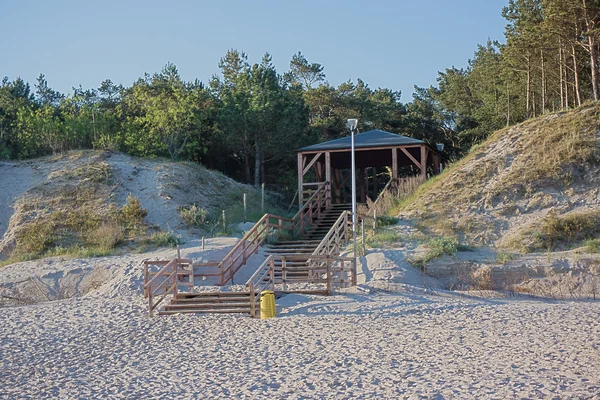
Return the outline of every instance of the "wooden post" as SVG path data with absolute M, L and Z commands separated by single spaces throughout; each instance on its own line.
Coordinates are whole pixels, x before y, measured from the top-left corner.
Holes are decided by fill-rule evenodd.
M 330 255 L 326 256 L 326 279 L 327 295 L 331 295 L 332 283 L 331 268 L 330 259 Z
M 243 195 L 243 211 L 244 223 L 248 222 L 247 221 L 247 195 L 245 192 Z
M 251 317 L 256 317 L 256 307 L 255 300 L 254 283 L 252 282 L 251 281 L 249 286 L 250 296 L 250 304 L 251 312 L 250 310 Z
M 279 230 L 280 237 L 283 233 L 283 221 L 280 217 L 278 220 Z
M 285 257 L 283 257 L 282 260 L 282 275 L 283 291 L 285 291 L 287 290 L 287 286 L 286 279 L 287 281 L 286 262 L 287 262 Z
M 422 178 L 426 178 L 427 160 L 427 149 L 425 145 L 421 145 L 420 147 L 421 159 L 421 164 L 420 166 L 421 170 L 421 174 L 420 174 Z
M 301 208 L 303 204 L 303 155 L 302 153 L 298 153 L 298 196 L 299 208 Z
M 341 202 L 341 174 L 339 169 L 335 169 L 334 172 L 335 192 L 335 203 L 338 204 Z
M 372 177 L 372 199 L 374 200 L 376 199 L 378 194 L 377 179 L 377 169 L 376 167 L 372 167 L 371 169 Z
M 362 203 L 366 203 L 366 172 L 365 168 L 360 168 L 359 171 L 360 191 L 360 202 Z
M 373 232 L 377 231 L 376 230 L 377 215 L 377 211 L 375 207 L 373 214 Z
M 149 273 L 148 265 L 146 261 L 144 261 L 144 296 L 147 297 L 147 291 L 145 287 L 148 281 Z
M 392 178 L 395 182 L 398 178 L 398 155 L 397 150 L 398 149 L 394 148 L 392 150 Z
M 332 179 L 331 172 L 331 159 L 330 152 L 326 152 L 325 155 L 325 179 L 327 183 L 326 192 L 326 207 L 328 210 L 331 206 L 331 183 Z
M 364 219 L 361 219 L 361 228 L 362 238 L 363 252 L 363 256 L 366 255 L 366 243 L 365 236 L 364 223 Z
M 225 211 L 223 208 L 222 212 L 223 228 L 225 232 L 226 229 L 226 216 Z
M 357 285 L 357 278 L 356 274 L 357 268 L 356 263 L 356 259 L 352 259 L 351 262 L 352 267 L 351 272 L 352 287 Z
M 270 274 L 271 286 L 271 290 L 273 291 L 275 290 L 274 285 L 275 280 L 274 273 L 274 260 L 272 257 L 270 265 Z M 282 257 L 282 260 L 285 260 L 285 257 Z

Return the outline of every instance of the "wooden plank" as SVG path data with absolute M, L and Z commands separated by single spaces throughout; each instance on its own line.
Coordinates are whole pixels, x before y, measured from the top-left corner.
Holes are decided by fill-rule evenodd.
M 421 166 L 420 164 L 421 172 L 421 177 L 426 178 L 426 174 L 427 156 L 427 151 L 428 151 L 426 146 L 421 146 Z
M 384 150 L 394 148 L 403 148 L 407 149 L 412 148 L 419 148 L 423 145 L 406 145 L 402 146 L 382 146 L 378 147 L 376 146 L 356 148 L 355 149 L 356 152 L 365 151 L 380 150 Z M 345 152 L 350 153 L 350 148 L 346 149 L 331 149 L 326 151 L 333 153 Z M 318 153 L 323 151 L 320 150 L 316 150 L 314 151 L 310 151 L 300 152 L 297 154 L 309 155 Z
M 318 152 L 308 164 L 305 168 L 302 169 L 302 175 L 305 175 L 320 157 L 323 153 L 321 151 L 319 154 Z
M 304 177 L 303 170 L 303 158 L 304 158 L 302 153 L 298 153 L 298 197 L 299 207 L 302 207 L 303 198 L 303 175 Z
M 325 154 L 325 179 L 327 183 L 328 181 L 329 186 L 329 190 L 327 191 L 326 198 L 326 208 L 330 208 L 331 204 L 331 183 L 332 179 L 331 172 L 331 155 L 328 151 Z
M 398 176 L 398 156 L 397 150 L 398 149 L 394 148 L 390 151 L 392 151 L 392 178 L 394 181 L 397 180 Z
M 360 168 L 359 171 L 360 191 L 360 202 L 365 204 L 366 200 L 366 169 L 364 168 Z
M 420 168 L 421 166 L 421 165 L 408 151 L 404 148 L 400 148 L 403 152 L 416 166 Z

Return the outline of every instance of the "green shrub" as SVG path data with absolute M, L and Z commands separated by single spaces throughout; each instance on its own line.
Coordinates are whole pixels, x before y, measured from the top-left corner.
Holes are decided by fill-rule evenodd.
M 585 246 L 587 251 L 591 253 L 600 253 L 600 238 L 595 238 L 597 239 L 589 239 L 584 242 L 584 246 Z
M 110 250 L 114 248 L 124 240 L 124 234 L 123 227 L 113 221 L 103 223 L 96 228 L 87 233 L 86 240 L 86 244 L 92 247 L 98 247 L 99 249 Z
M 142 208 L 141 202 L 138 198 L 133 196 L 130 193 L 127 198 L 126 203 L 121 210 L 121 215 L 124 223 L 129 226 L 136 227 L 142 224 L 144 218 L 147 216 L 148 212 L 147 210 Z
M 428 244 L 432 252 L 433 258 L 441 257 L 443 254 L 454 255 L 457 251 L 458 242 L 456 238 L 448 237 L 433 238 Z
M 180 207 L 179 212 L 181 217 L 188 225 L 196 227 L 201 227 L 205 225 L 208 221 L 209 212 L 206 209 L 198 207 L 195 203 L 187 207 Z
M 148 245 L 152 245 L 160 247 L 175 247 L 180 244 L 180 238 L 179 238 L 171 232 L 164 232 L 156 232 L 142 240 L 142 244 Z
M 457 252 L 458 248 L 458 242 L 456 238 L 450 237 L 439 237 L 430 240 L 427 244 L 429 248 L 427 252 L 420 257 L 409 261 L 413 265 L 418 267 L 422 270 L 424 270 L 425 266 L 428 262 L 432 260 L 440 257 L 445 254 L 449 255 L 453 255 Z
M 377 218 L 377 227 L 384 227 L 392 225 L 396 225 L 398 223 L 399 219 L 395 217 L 392 217 L 384 215 L 382 216 Z
M 385 230 L 368 237 L 366 240 L 367 245 L 371 247 L 379 248 L 384 246 L 385 244 L 389 244 L 397 242 L 401 240 L 402 236 L 398 232 L 387 230 Z
M 584 240 L 593 238 L 600 234 L 600 211 L 586 212 L 582 212 L 559 216 L 554 213 L 550 213 L 544 220 L 541 226 L 538 230 L 534 232 L 534 243 L 532 247 L 535 249 L 544 249 L 551 250 L 561 245 L 567 245 L 575 243 L 579 243 Z

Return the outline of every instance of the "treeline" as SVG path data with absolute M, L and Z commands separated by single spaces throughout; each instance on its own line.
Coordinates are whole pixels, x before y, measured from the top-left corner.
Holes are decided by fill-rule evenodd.
M 206 82 L 184 82 L 174 65 L 168 64 L 158 73 L 145 75 L 127 88 L 105 80 L 97 89 L 73 88 L 73 93 L 67 96 L 52 89 L 42 74 L 32 89 L 26 81 L 4 79 L 0 87 L 0 159 L 24 159 L 75 149 L 114 149 L 138 156 L 159 156 L 199 162 L 245 182 L 295 186 L 295 148 L 347 135 L 346 118 L 359 118 L 359 131 L 381 129 L 422 139 L 432 144 L 445 142 L 445 159 L 456 159 L 495 130 L 547 112 L 575 107 L 587 100 L 599 100 L 598 59 L 600 36 L 600 0 L 511 0 L 502 12 L 508 22 L 505 45 L 491 40 L 484 46 L 479 46 L 467 68 L 451 68 L 439 73 L 437 87 L 415 88 L 412 102 L 400 103 L 400 93 L 386 88 L 371 89 L 364 81 L 346 82 L 336 87 L 327 83 L 323 65 L 309 62 L 300 52 L 292 57 L 288 72 L 279 74 L 267 53 L 259 64 L 250 65 L 244 52 L 229 50 L 219 63 L 221 73 Z
M 210 79 L 208 83 L 183 81 L 174 64 L 167 64 L 158 74 L 146 74 L 128 88 L 105 80 L 98 89 L 73 88 L 73 94 L 65 95 L 52 89 L 43 75 L 39 76 L 33 88 L 21 79 L 4 79 L 0 88 L 0 158 L 17 159 L 31 158 L 74 149 L 109 149 L 123 151 L 136 156 L 159 156 L 199 162 L 248 183 L 293 184 L 296 178 L 296 149 L 302 146 L 347 135 L 346 118 L 359 118 L 361 130 L 377 128 L 424 138 L 433 142 L 440 141 L 421 125 L 421 117 L 407 112 L 407 107 L 400 102 L 400 93 L 387 89 L 371 89 L 361 79 L 334 87 L 325 80 L 324 67 L 316 63 L 309 63 L 300 52 L 292 57 L 289 71 L 282 74 L 277 73 L 268 54 L 258 64 L 250 65 L 245 53 L 230 49 L 219 63 L 221 74 Z
M 415 100 L 434 105 L 439 125 L 455 131 L 459 146 L 480 141 L 495 130 L 548 112 L 574 108 L 589 100 L 599 100 L 598 75 L 600 32 L 600 0 L 510 0 L 501 13 L 508 22 L 505 32 L 506 44 L 489 40 L 485 46 L 479 46 L 473 58 L 465 69 L 450 68 L 438 74 L 438 86 L 418 90 Z

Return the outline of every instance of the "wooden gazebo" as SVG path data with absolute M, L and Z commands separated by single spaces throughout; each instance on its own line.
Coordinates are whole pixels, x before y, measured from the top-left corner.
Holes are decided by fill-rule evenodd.
M 372 130 L 363 133 L 355 134 L 355 163 L 357 170 L 358 202 L 366 202 L 368 179 L 368 169 L 371 169 L 373 178 L 375 178 L 376 168 L 390 167 L 393 181 L 398 182 L 400 169 L 405 176 L 416 176 L 425 180 L 429 171 L 434 174 L 439 173 L 439 154 L 431 149 L 424 141 L 379 130 Z M 298 175 L 299 205 L 303 205 L 304 193 L 310 192 L 310 188 L 322 182 L 328 182 L 333 198 L 329 202 L 340 203 L 340 191 L 349 180 L 351 175 L 351 136 L 342 138 L 304 147 L 298 150 Z M 305 175 L 313 170 L 316 181 L 310 182 L 305 182 Z M 378 191 L 376 179 L 373 179 L 372 189 L 374 193 Z

